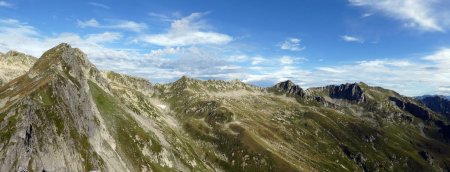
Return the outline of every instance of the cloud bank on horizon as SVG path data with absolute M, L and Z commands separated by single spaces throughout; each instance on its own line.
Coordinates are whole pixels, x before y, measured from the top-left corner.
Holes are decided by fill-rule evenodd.
M 265 2 L 284 10 L 277 11 L 269 7 L 253 7 L 254 2 L 217 2 L 225 4 L 205 5 L 201 6 L 202 11 L 194 11 L 185 4 L 176 5 L 166 2 L 154 1 L 155 7 L 142 2 L 134 4 L 127 4 L 86 1 L 73 2 L 65 6 L 51 5 L 40 2 L 49 9 L 42 10 L 43 15 L 34 15 L 29 8 L 40 9 L 34 5 L 10 1 L 0 1 L 0 45 L 0 51 L 16 50 L 39 57 L 46 50 L 62 42 L 67 42 L 87 53 L 91 61 L 101 69 L 116 71 L 147 78 L 153 82 L 171 82 L 184 75 L 202 79 L 220 79 L 229 80 L 236 79 L 262 86 L 268 86 L 280 81 L 289 79 L 304 87 L 311 87 L 361 81 L 374 85 L 396 90 L 404 95 L 441 94 L 450 95 L 450 37 L 446 32 L 450 27 L 450 14 L 443 8 L 444 0 L 426 1 L 382 0 L 350 0 L 346 2 L 330 3 L 330 14 L 324 14 L 316 11 L 323 7 L 313 2 L 290 1 L 283 5 L 275 1 Z M 229 11 L 220 6 L 240 4 L 234 11 Z M 255 14 L 247 14 L 247 9 L 253 9 Z M 174 10 L 160 11 L 161 7 Z M 272 14 L 267 14 L 266 10 L 272 10 Z M 66 11 L 77 11 L 69 15 Z M 72 9 L 63 9 L 70 5 Z

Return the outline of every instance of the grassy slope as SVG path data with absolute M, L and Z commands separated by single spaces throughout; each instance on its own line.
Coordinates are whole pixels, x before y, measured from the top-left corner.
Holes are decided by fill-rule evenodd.
M 436 155 L 435 159 L 448 162 L 448 157 L 442 152 L 448 152 L 449 146 L 430 138 L 425 138 L 421 136 L 415 124 L 402 122 L 400 117 L 396 117 L 391 121 L 386 121 L 384 113 L 389 113 L 389 109 L 385 111 L 367 110 L 363 113 L 371 113 L 377 120 L 367 117 L 359 117 L 351 110 L 361 105 L 354 105 L 339 111 L 308 102 L 292 102 L 273 94 L 255 95 L 227 98 L 214 96 L 214 90 L 206 88 L 201 81 L 193 81 L 193 83 L 179 83 L 164 87 L 159 87 L 161 93 L 168 89 L 167 93 L 160 96 L 167 99 L 176 111 L 180 119 L 192 137 L 217 145 L 217 151 L 222 152 L 227 156 L 227 160 L 219 159 L 212 152 L 210 158 L 220 164 L 226 169 L 232 171 L 282 171 L 307 170 L 330 171 L 378 170 L 387 171 L 424 171 L 437 170 L 436 166 L 432 166 L 420 156 L 419 151 L 424 150 Z M 383 99 L 385 95 L 380 95 L 375 99 Z M 429 149 L 428 147 L 436 147 L 438 151 Z M 229 90 L 221 91 L 226 94 Z

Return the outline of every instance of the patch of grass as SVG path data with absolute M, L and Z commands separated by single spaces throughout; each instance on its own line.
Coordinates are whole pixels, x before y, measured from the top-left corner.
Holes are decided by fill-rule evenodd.
M 38 93 L 38 94 L 42 100 L 44 105 L 46 106 L 50 106 L 54 104 L 55 102 L 53 98 L 52 97 L 50 88 L 46 87 L 42 88 L 41 89 Z
M 12 116 L 11 116 L 5 120 L 8 120 L 7 124 L 4 128 L 0 130 L 0 142 L 1 142 L 5 143 L 6 140 L 6 142 L 5 147 L 8 144 L 11 138 L 16 132 L 16 126 L 18 115 L 16 114 Z

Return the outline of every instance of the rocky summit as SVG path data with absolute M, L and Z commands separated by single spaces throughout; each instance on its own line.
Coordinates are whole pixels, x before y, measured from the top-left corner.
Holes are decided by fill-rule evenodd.
M 294 171 L 450 171 L 450 126 L 447 114 L 448 105 L 442 101 L 423 100 L 402 96 L 394 91 L 361 83 L 346 84 L 304 89 L 290 81 L 282 82 L 268 88 L 262 88 L 238 81 L 198 80 L 184 76 L 176 82 L 165 84 L 153 84 L 145 79 L 112 72 L 99 71 L 82 51 L 67 44 L 60 44 L 46 52 L 38 59 L 16 52 L 0 54 L 0 74 L 2 83 L 0 87 L 0 171 Z M 13 69 L 9 63 L 17 63 Z

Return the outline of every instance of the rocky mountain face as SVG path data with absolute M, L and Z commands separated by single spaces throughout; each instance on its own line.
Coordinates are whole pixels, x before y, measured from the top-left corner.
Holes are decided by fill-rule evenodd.
M 429 108 L 434 111 L 443 114 L 449 118 L 450 118 L 450 101 L 447 97 L 435 95 L 433 96 L 426 96 L 418 97 L 417 99 L 419 100 Z
M 365 100 L 365 95 L 363 91 L 362 87 L 367 87 L 367 85 L 363 83 L 355 83 L 351 84 L 333 85 L 332 85 L 324 87 L 315 88 L 311 88 L 306 91 L 311 95 L 314 95 L 318 97 L 327 97 L 332 99 L 336 99 L 345 100 L 356 102 L 364 102 Z
M 298 85 L 295 85 L 292 81 L 288 80 L 287 81 L 281 82 L 272 87 L 273 90 L 286 93 L 292 95 L 301 96 L 299 97 L 304 97 L 306 94 L 304 90 Z
M 289 81 L 282 82 L 270 88 L 257 87 L 238 81 L 197 80 L 184 76 L 175 82 L 166 84 L 152 84 L 146 80 L 112 72 L 102 72 L 89 62 L 85 54 L 67 44 L 62 44 L 43 54 L 28 71 L 0 87 L 0 171 L 289 171 L 450 171 L 450 128 L 448 118 L 438 112 L 433 111 L 415 99 L 402 96 L 393 91 L 360 83 L 305 89 Z
M 5 54 L 1 53 L 0 54 L 0 69 L 2 70 L 0 73 L 0 86 L 21 75 L 22 75 L 28 71 L 35 62 L 36 62 L 37 58 L 18 52 L 14 51 L 10 51 Z

